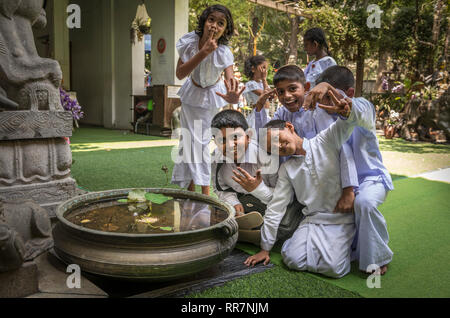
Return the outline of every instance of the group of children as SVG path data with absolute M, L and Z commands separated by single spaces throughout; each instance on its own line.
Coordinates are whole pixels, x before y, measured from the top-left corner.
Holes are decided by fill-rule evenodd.
M 188 78 L 179 93 L 182 102 L 181 125 L 191 133 L 191 138 L 180 136 L 179 157 L 173 172 L 172 182 L 195 192 L 195 185 L 201 185 L 203 194 L 208 194 L 211 176 L 214 190 L 218 197 L 235 208 L 240 240 L 261 245 L 261 251 L 245 260 L 245 265 L 252 266 L 260 262 L 269 263 L 270 251 L 276 242 L 282 241 L 282 259 L 288 267 L 295 270 L 316 272 L 331 277 L 342 277 L 350 271 L 350 261 L 358 260 L 361 271 L 370 272 L 374 263 L 381 274 L 385 274 L 393 254 L 388 245 L 389 239 L 385 220 L 378 207 L 393 188 L 390 176 L 383 164 L 375 131 L 375 111 L 373 105 L 364 98 L 354 98 L 354 78 L 352 72 L 336 63 L 330 56 L 323 31 L 318 28 L 308 30 L 304 37 L 304 46 L 307 53 L 315 58 L 304 71 L 293 65 L 284 66 L 277 71 L 273 80 L 275 88 L 271 90 L 266 82 L 267 62 L 261 55 L 250 58 L 245 65 L 246 73 L 252 80 L 241 90 L 232 73 L 233 56 L 227 44 L 233 33 L 233 19 L 228 9 L 220 4 L 206 8 L 200 17 L 197 30 L 182 37 L 177 44 L 180 59 L 177 68 L 177 78 Z M 254 109 L 247 119 L 239 112 L 234 110 L 217 111 L 228 103 L 237 103 L 242 92 Z M 270 120 L 268 112 L 268 101 L 276 97 L 282 105 Z M 211 161 L 208 145 L 213 137 L 217 146 Z M 201 130 L 196 129 L 196 124 L 201 126 Z

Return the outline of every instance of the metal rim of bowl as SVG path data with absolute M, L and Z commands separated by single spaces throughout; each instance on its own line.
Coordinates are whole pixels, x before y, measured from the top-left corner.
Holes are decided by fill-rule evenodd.
M 189 191 L 169 188 L 129 188 L 125 189 L 108 190 L 96 192 L 92 192 L 72 198 L 62 203 L 57 207 L 56 216 L 61 223 L 70 228 L 96 235 L 105 236 L 139 238 L 162 237 L 176 236 L 199 233 L 224 228 L 224 225 L 234 218 L 236 212 L 235 211 L 234 207 L 227 203 L 206 195 Z M 126 195 L 132 190 L 142 190 L 153 193 L 162 194 L 169 196 L 172 194 L 173 197 L 180 196 L 190 199 L 211 204 L 231 212 L 225 220 L 212 226 L 196 230 L 181 232 L 162 233 L 152 234 L 139 234 L 119 233 L 94 230 L 77 225 L 71 222 L 64 217 L 64 214 L 69 210 L 68 205 L 77 200 L 81 202 L 79 204 L 94 203 L 90 201 L 101 199 L 94 196 L 101 194 L 107 194 L 102 198 L 110 199 Z M 77 207 L 76 205 L 71 205 L 72 208 Z M 89 198 L 85 201 L 83 201 L 84 198 Z

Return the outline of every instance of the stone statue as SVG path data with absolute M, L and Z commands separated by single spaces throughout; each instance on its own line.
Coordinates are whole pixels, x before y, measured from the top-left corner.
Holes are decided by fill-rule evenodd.
M 72 136 L 73 119 L 71 113 L 64 110 L 61 104 L 59 88 L 62 80 L 62 71 L 57 61 L 39 57 L 34 41 L 33 28 L 44 27 L 47 22 L 42 0 L 0 0 L 0 170 L 0 200 L 15 200 L 19 202 L 30 199 L 45 209 L 53 217 L 58 204 L 74 196 L 76 192 L 76 183 L 70 176 L 72 157 L 70 148 L 64 138 Z
M 0 0 L 0 108 L 9 109 L 32 110 L 32 111 L 45 110 L 62 111 L 58 88 L 62 79 L 61 69 L 57 61 L 40 57 L 37 52 L 31 27 L 40 28 L 45 27 L 47 22 L 42 0 Z
M 51 223 L 47 212 L 38 205 L 32 201 L 25 201 L 19 202 L 15 201 L 0 202 L 0 273 L 10 271 L 19 268 L 23 262 L 31 261 L 44 252 L 53 247 L 53 241 L 51 233 Z

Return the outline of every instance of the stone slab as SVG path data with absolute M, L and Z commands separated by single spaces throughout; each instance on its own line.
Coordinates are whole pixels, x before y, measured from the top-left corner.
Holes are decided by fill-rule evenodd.
M 30 185 L 23 185 L 4 187 L 0 187 L 0 200 L 23 200 L 30 199 L 38 204 L 48 212 L 50 217 L 53 218 L 56 216 L 56 209 L 59 204 L 77 195 L 77 189 L 75 180 L 71 178 L 67 178 L 59 181 L 54 181 L 43 183 L 38 183 Z
M 22 267 L 16 270 L 3 273 L 0 273 L 0 298 L 14 298 L 25 297 L 33 294 L 39 292 L 38 283 L 38 270 L 37 265 L 33 262 L 27 262 L 22 265 Z
M 5 111 L 0 113 L 0 140 L 42 139 L 45 138 L 68 137 L 72 137 L 73 122 L 72 113 L 65 111 Z
M 81 274 L 80 277 L 80 288 L 69 288 L 67 285 L 67 280 L 72 273 L 72 272 L 66 273 L 67 266 L 57 258 L 52 251 L 43 254 L 34 260 L 37 265 L 38 274 L 39 278 L 38 283 L 38 290 L 39 294 L 32 295 L 31 297 L 38 298 L 69 297 L 107 297 L 108 295 L 102 290 L 92 283 Z

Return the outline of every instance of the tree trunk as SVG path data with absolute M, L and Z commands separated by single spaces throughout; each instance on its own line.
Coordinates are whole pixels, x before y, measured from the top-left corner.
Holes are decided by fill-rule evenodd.
M 286 64 L 297 64 L 298 50 L 297 52 L 298 44 L 299 22 L 299 20 L 297 16 L 296 16 L 289 18 L 290 22 L 290 25 L 291 29 L 289 42 L 288 49 L 285 60 L 286 60 Z
M 256 55 L 255 53 L 257 48 L 256 47 L 256 41 L 255 37 L 257 36 L 259 25 L 259 20 L 257 16 L 256 17 L 255 12 L 253 12 L 252 15 L 252 22 L 250 35 L 249 46 L 249 52 L 248 56 L 250 57 Z
M 364 72 L 365 52 L 366 54 L 365 48 L 363 44 L 358 44 L 357 50 L 356 63 L 356 74 L 355 93 L 355 97 L 358 97 L 362 96 L 362 92 L 364 77 Z
M 434 59 L 435 61 L 436 54 L 438 50 L 438 44 L 440 27 L 442 15 L 443 4 L 443 0 L 437 0 L 437 1 L 434 8 L 433 25 L 432 30 L 432 36 L 431 43 L 433 44 L 432 53 L 429 57 L 428 68 L 428 72 L 429 74 L 433 74 L 435 70 Z
M 382 86 L 382 82 L 383 74 L 387 69 L 387 63 L 388 53 L 385 49 L 384 47 L 380 46 L 378 53 L 378 58 L 377 77 L 375 87 L 375 91 L 379 93 L 383 93 Z

